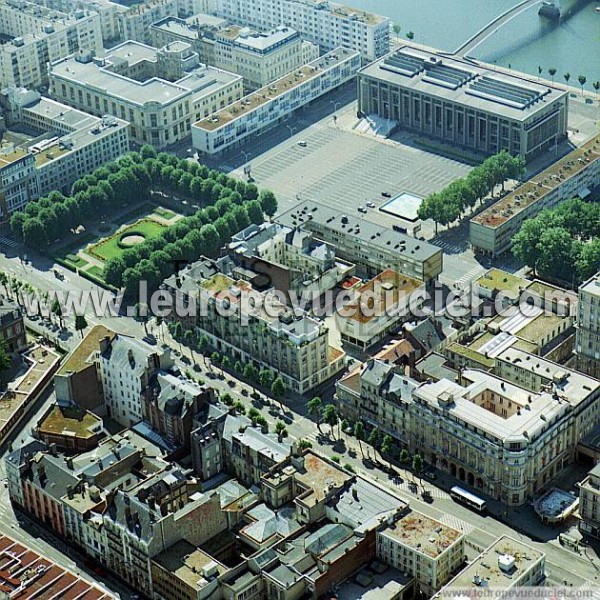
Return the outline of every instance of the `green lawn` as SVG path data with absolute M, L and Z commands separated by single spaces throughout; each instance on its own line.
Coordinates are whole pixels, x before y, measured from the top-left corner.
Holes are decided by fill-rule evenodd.
M 106 261 L 121 255 L 125 248 L 120 247 L 119 243 L 120 239 L 127 235 L 136 233 L 141 235 L 148 239 L 156 236 L 164 229 L 164 225 L 158 223 L 149 219 L 143 219 L 128 226 L 112 236 L 101 241 L 87 249 L 90 254 L 101 260 Z
M 87 271 L 88 273 L 95 277 L 100 278 L 98 279 L 103 279 L 103 268 L 100 267 L 96 265 L 92 265 Z
M 160 207 L 156 207 L 153 211 L 153 214 L 168 220 L 173 219 L 176 215 L 176 213 L 168 209 L 158 206 Z

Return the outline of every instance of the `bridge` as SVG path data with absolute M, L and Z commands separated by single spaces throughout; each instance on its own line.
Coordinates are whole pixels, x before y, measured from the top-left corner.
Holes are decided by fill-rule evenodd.
M 485 40 L 492 35 L 507 23 L 529 9 L 540 3 L 544 0 L 522 0 L 518 4 L 504 12 L 489 23 L 460 46 L 454 53 L 456 55 L 466 56 Z

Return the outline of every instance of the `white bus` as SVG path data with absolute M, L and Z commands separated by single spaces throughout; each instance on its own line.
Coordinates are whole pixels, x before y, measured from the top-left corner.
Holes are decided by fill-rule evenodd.
M 486 501 L 480 498 L 472 493 L 457 486 L 453 486 L 450 491 L 450 496 L 456 501 L 466 505 L 482 513 L 486 507 Z

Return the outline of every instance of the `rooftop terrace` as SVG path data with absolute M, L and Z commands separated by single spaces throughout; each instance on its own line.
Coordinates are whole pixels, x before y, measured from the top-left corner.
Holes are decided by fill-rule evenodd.
M 64 375 L 70 372 L 78 372 L 82 370 L 90 364 L 89 359 L 91 355 L 99 350 L 100 341 L 107 336 L 112 341 L 116 335 L 115 332 L 101 325 L 95 325 L 88 333 L 63 363 L 56 375 Z
M 1 169 L 14 163 L 25 157 L 28 153 L 24 150 L 20 148 L 15 148 L 15 149 L 5 153 L 0 153 L 0 169 Z
M 463 534 L 423 514 L 411 511 L 382 532 L 409 547 L 434 559 L 441 554 L 460 538 Z
M 75 437 L 84 438 L 92 437 L 97 434 L 92 430 L 99 425 L 102 425 L 102 419 L 91 413 L 76 406 L 62 407 L 55 404 L 37 426 L 41 434 L 70 435 Z
M 525 183 L 473 218 L 472 222 L 480 224 L 493 229 L 498 227 L 522 212 L 534 203 L 541 201 L 542 197 L 555 189 L 565 181 L 580 172 L 593 162 L 600 158 L 600 133 L 582 146 L 576 149 Z
M 461 588 L 461 589 L 481 587 L 506 589 L 514 585 L 519 578 L 545 555 L 533 548 L 519 541 L 503 536 L 482 553 L 465 569 L 460 572 L 448 585 L 445 589 Z M 513 570 L 506 572 L 499 568 L 499 558 L 507 555 L 515 558 Z M 474 581 L 477 576 L 481 582 L 478 586 Z

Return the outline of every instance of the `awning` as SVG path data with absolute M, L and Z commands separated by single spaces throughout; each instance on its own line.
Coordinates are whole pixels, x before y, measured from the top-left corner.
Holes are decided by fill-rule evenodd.
M 584 187 L 579 190 L 577 195 L 578 195 L 579 198 L 584 199 L 588 196 L 589 196 L 591 192 L 590 191 L 587 187 Z

